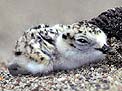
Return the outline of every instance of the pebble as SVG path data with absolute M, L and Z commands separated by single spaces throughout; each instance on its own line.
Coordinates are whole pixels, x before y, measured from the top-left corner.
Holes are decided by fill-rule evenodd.
M 64 81 L 67 79 L 64 77 L 59 78 L 57 79 L 59 82 Z

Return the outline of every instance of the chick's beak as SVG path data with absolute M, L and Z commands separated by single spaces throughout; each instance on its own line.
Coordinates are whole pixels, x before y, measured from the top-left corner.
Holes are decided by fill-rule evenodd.
M 103 48 L 95 48 L 95 49 L 100 51 L 104 54 L 107 54 L 111 49 L 109 46 L 104 44 L 102 47 Z

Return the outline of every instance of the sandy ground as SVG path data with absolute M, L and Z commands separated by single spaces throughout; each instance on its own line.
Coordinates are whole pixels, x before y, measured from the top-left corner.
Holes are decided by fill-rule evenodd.
M 92 18 L 96 16 L 101 12 L 107 9 L 118 6 L 122 6 L 122 0 L 0 0 L 0 61 L 3 61 L 9 58 L 11 53 L 14 46 L 15 40 L 19 38 L 26 29 L 30 28 L 30 27 L 40 23 L 53 24 L 61 23 L 64 24 L 70 24 L 81 20 L 88 19 Z M 122 91 L 122 71 L 121 52 L 114 57 L 109 56 L 108 59 L 107 59 L 102 62 L 96 64 L 92 64 L 85 66 L 84 66 L 79 69 L 72 70 L 67 72 L 63 71 L 57 73 L 53 73 L 47 76 L 41 77 L 24 76 L 22 77 L 12 77 L 5 68 L 0 67 L 0 91 L 13 91 L 13 89 L 16 91 L 22 91 L 20 90 L 29 91 L 96 91 Z M 114 46 L 116 47 L 116 43 L 116 41 Z M 121 45 L 122 43 L 118 44 L 117 45 Z M 28 83 L 33 83 L 31 84 Z

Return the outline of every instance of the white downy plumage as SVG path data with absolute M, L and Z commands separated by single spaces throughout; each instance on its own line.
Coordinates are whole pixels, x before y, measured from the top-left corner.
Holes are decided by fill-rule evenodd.
M 69 25 L 65 25 L 59 24 L 52 26 L 41 24 L 35 27 L 28 29 L 23 35 L 16 43 L 16 45 L 14 51 L 14 56 L 8 67 L 9 70 L 12 75 L 25 74 L 39 74 L 48 73 L 51 71 L 61 69 L 70 69 L 78 67 L 84 64 L 96 61 L 98 61 L 104 58 L 105 57 L 105 53 L 107 50 L 108 46 L 106 42 L 107 40 L 106 36 L 103 31 L 99 29 L 99 28 L 92 24 L 90 24 L 86 21 L 83 21 Z

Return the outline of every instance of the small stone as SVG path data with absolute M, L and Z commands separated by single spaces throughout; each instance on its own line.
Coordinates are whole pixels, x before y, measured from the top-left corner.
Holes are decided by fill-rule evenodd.
M 57 79 L 59 82 L 64 81 L 67 79 L 63 77 Z

